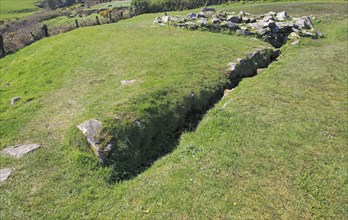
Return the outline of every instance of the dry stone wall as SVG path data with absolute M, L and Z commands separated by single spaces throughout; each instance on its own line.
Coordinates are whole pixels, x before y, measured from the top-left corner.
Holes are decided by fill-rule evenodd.
M 309 16 L 305 16 L 297 18 L 292 18 L 284 11 L 276 13 L 277 12 L 271 12 L 258 16 L 242 11 L 237 14 L 236 12 L 232 12 L 218 11 L 213 8 L 204 7 L 200 13 L 190 13 L 185 16 L 169 16 L 165 13 L 163 17 L 157 17 L 153 22 L 162 25 L 169 25 L 181 28 L 195 30 L 199 29 L 202 30 L 206 30 L 214 32 L 224 32 L 230 34 L 234 33 L 239 35 L 252 36 L 263 39 L 275 47 L 278 48 L 285 44 L 289 40 L 296 41 L 303 37 L 318 38 L 323 36 L 321 32 L 315 29 L 311 19 Z

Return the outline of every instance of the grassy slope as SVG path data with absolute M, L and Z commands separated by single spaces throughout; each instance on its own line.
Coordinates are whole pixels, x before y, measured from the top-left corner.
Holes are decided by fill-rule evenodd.
M 281 6 L 289 9 L 289 14 L 311 14 L 319 16 L 322 22 L 316 25 L 328 38 L 315 41 L 303 41 L 299 47 L 289 47 L 279 61 L 255 78 L 244 80 L 238 88 L 208 113 L 196 131 L 182 136 L 181 142 L 173 153 L 156 162 L 150 169 L 135 179 L 117 184 L 108 184 L 106 180 L 109 172 L 108 168 L 98 167 L 90 156 L 78 150 L 67 151 L 64 146 L 52 144 L 57 148 L 45 148 L 14 163 L 5 157 L 1 157 L 1 166 L 8 165 L 15 167 L 17 171 L 10 180 L 0 186 L 2 200 L 0 210 L 1 218 L 88 218 L 113 219 L 117 217 L 129 219 L 144 218 L 221 218 L 225 217 L 244 218 L 292 218 L 329 217 L 344 218 L 347 208 L 347 187 L 344 182 L 347 177 L 347 157 L 346 153 L 347 131 L 347 36 L 346 17 L 341 18 L 335 14 L 343 14 L 345 3 L 326 4 L 331 8 L 323 12 L 317 4 L 288 3 Z M 49 96 L 42 95 L 49 111 L 58 112 L 48 106 L 59 97 L 68 97 L 66 101 L 59 104 L 54 108 L 60 109 L 69 104 L 69 96 L 81 96 L 82 104 L 94 96 L 77 93 L 68 90 L 77 86 L 87 89 L 90 84 L 85 85 L 78 79 L 92 77 L 95 81 L 106 76 L 87 74 L 70 82 L 62 80 L 56 86 L 64 85 L 65 90 L 57 90 Z M 54 69 L 68 74 L 75 72 L 68 69 L 73 65 L 87 66 L 77 74 L 85 73 L 89 66 L 107 73 L 112 64 L 103 61 L 107 56 L 94 62 L 65 53 L 63 60 L 76 60 L 63 68 L 59 65 L 47 67 L 47 71 Z M 262 12 L 279 9 L 281 4 L 264 4 L 253 6 L 247 5 L 235 10 Z M 18 53 L 19 57 L 41 52 L 40 42 Z M 62 36 L 73 45 L 72 36 L 84 31 L 81 30 Z M 185 33 L 178 30 L 160 29 L 167 33 Z M 38 95 L 46 87 L 33 88 Z M 218 109 L 232 98 L 224 110 Z M 133 22 L 125 22 L 121 25 L 130 26 Z M 82 54 L 88 48 L 84 47 L 78 53 Z M 91 106 L 87 112 L 96 113 Z M 118 84 L 120 78 L 109 83 Z M 36 116 L 42 115 L 42 111 L 37 110 Z M 14 55 L 8 59 L 15 63 Z M 102 28 L 96 27 L 95 34 Z M 106 29 L 112 28 L 118 26 L 111 25 Z
M 115 1 L 99 4 L 95 5 L 90 8 L 95 9 L 99 9 L 108 8 L 109 4 L 110 5 L 113 7 L 129 7 L 131 2 L 130 0 L 127 0 L 123 1 Z
M 0 19 L 6 19 L 20 17 L 24 17 L 32 14 L 36 11 L 42 10 L 33 4 L 37 1 L 35 0 L 0 0 Z M 13 12 L 15 11 L 26 10 L 24 9 L 28 9 L 28 11 L 19 12 L 15 13 Z

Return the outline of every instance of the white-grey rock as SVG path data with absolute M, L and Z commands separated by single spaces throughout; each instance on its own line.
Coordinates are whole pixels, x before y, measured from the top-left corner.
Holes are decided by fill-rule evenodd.
M 227 19 L 225 20 L 233 22 L 234 23 L 240 23 L 241 21 L 241 17 L 232 15 L 231 16 L 227 16 Z
M 212 20 L 213 23 L 220 23 L 221 21 L 219 18 L 213 17 Z
M 162 19 L 160 17 L 156 17 L 158 18 L 155 18 L 154 23 L 162 23 Z
M 12 171 L 12 169 L 10 168 L 2 168 L 4 169 L 0 169 L 0 182 L 2 182 L 6 180 L 11 175 Z
M 98 144 L 99 142 L 97 139 L 100 133 L 100 129 L 102 128 L 102 124 L 100 121 L 93 119 L 91 119 L 77 126 L 83 133 L 86 137 L 89 143 L 93 145 L 94 144 Z
M 166 24 L 169 23 L 170 19 L 170 17 L 165 15 L 166 16 L 163 16 L 161 20 L 163 21 L 161 22 Z
M 199 22 L 201 26 L 207 26 L 208 24 L 207 19 L 203 18 L 202 19 L 197 22 Z
M 2 150 L 3 153 L 9 155 L 13 156 L 14 157 L 19 158 L 32 151 L 40 147 L 40 145 L 36 144 L 26 144 L 24 145 L 17 145 L 8 147 Z
M 194 20 L 196 19 L 197 15 L 194 13 L 189 13 L 187 16 L 187 18 Z
M 223 98 L 229 95 L 234 89 L 225 89 L 224 92 Z
M 289 44 L 292 46 L 298 45 L 300 42 L 300 40 L 297 40 L 291 43 Z
M 91 119 L 77 126 L 78 129 L 81 130 L 86 137 L 87 141 L 91 146 L 98 159 L 103 164 L 106 160 L 107 155 L 112 151 L 112 145 L 110 144 L 106 144 L 105 146 L 101 146 L 99 140 L 100 134 L 102 127 L 103 126 L 101 122 L 95 119 Z
M 308 16 L 304 16 L 300 18 L 294 18 L 295 23 L 299 28 L 304 29 L 312 29 L 314 28 L 313 24 L 311 20 Z
M 297 34 L 299 33 L 293 32 L 291 32 L 289 36 L 292 40 L 293 39 L 299 38 L 301 37 Z
M 289 19 L 289 18 L 288 14 L 284 11 L 278 13 L 277 12 L 276 17 L 278 21 L 283 21 L 287 19 Z
M 11 105 L 13 105 L 18 102 L 21 98 L 22 97 L 17 96 L 19 97 L 15 97 L 11 99 Z
M 204 7 L 201 11 L 202 12 L 213 11 L 217 11 L 213 8 Z
M 126 85 L 133 84 L 139 81 L 135 79 L 131 80 L 122 80 L 120 81 L 121 85 Z

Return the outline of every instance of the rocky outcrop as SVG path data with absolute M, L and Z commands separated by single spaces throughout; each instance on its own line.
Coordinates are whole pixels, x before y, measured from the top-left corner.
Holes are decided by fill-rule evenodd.
M 186 16 L 175 16 L 171 17 L 166 14 L 165 16 L 156 18 L 153 22 L 162 25 L 171 25 L 180 28 L 185 28 L 193 30 L 199 29 L 202 30 L 208 30 L 214 32 L 222 32 L 235 33 L 239 35 L 252 36 L 263 39 L 271 44 L 275 47 L 278 48 L 285 44 L 288 40 L 295 41 L 302 37 L 318 38 L 323 36 L 320 32 L 315 29 L 310 17 L 306 16 L 298 18 L 292 18 L 284 11 L 276 13 L 277 12 L 271 12 L 259 16 L 255 16 L 242 11 L 238 15 L 234 12 L 229 12 L 217 11 L 211 8 L 204 8 L 200 13 L 191 13 Z

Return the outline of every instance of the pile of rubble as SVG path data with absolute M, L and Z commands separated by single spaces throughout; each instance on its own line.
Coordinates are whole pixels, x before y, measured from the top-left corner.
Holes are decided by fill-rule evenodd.
M 241 11 L 238 15 L 234 12 L 228 12 L 218 11 L 212 8 L 204 7 L 200 13 L 191 13 L 186 16 L 169 16 L 165 13 L 163 17 L 157 17 L 153 22 L 162 25 L 172 25 L 181 28 L 185 28 L 193 30 L 199 29 L 204 30 L 208 30 L 214 32 L 220 32 L 235 33 L 239 35 L 253 36 L 264 39 L 275 47 L 279 48 L 283 45 L 290 39 L 296 42 L 302 37 L 318 38 L 323 36 L 320 31 L 315 30 L 314 26 L 309 16 L 305 16 L 298 18 L 292 18 L 284 11 L 278 13 L 272 12 L 267 13 L 260 16 L 254 16 L 248 13 Z

